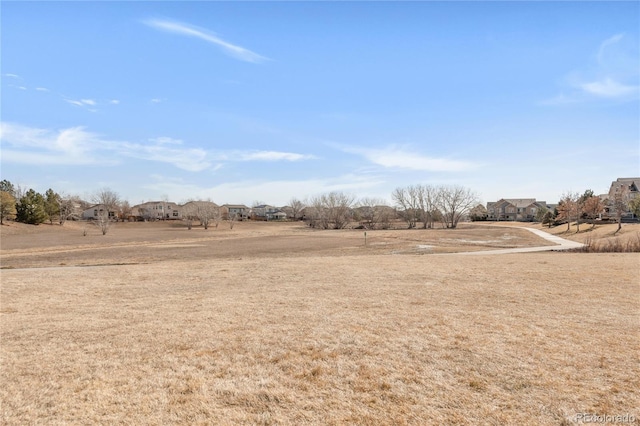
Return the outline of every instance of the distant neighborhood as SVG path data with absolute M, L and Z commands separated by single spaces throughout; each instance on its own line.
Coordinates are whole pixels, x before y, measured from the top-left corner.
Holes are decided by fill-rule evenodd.
M 416 185 L 397 189 L 392 193 L 393 207 L 379 199 L 357 199 L 350 195 L 334 192 L 303 201 L 293 198 L 288 206 L 229 204 L 217 204 L 209 200 L 195 200 L 180 204 L 168 200 L 150 201 L 132 206 L 126 201 L 122 201 L 114 191 L 107 189 L 98 190 L 91 203 L 76 197 L 64 197 L 50 189 L 43 195 L 31 190 L 25 191 L 6 180 L 0 181 L 1 207 L 1 219 L 38 224 L 46 221 L 62 223 L 67 220 L 108 221 L 186 221 L 189 226 L 198 221 L 206 227 L 210 224 L 217 226 L 219 222 L 305 220 L 311 227 L 330 228 L 361 227 L 367 229 L 386 229 L 395 221 L 405 221 L 409 229 L 420 225 L 425 228 L 433 227 L 435 223 L 441 223 L 443 227 L 455 228 L 459 221 L 513 221 L 555 223 L 565 223 L 573 220 L 610 221 L 637 221 L 640 214 L 640 178 L 619 178 L 612 182 L 608 193 L 597 195 L 588 190 L 583 193 L 567 193 L 555 204 L 530 198 L 504 198 L 481 205 L 473 192 L 463 187 Z

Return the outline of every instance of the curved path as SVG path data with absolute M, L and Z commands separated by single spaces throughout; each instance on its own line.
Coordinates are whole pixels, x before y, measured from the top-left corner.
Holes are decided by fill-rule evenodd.
M 549 246 L 529 247 L 491 250 L 468 252 L 451 253 L 451 254 L 464 255 L 485 255 L 519 253 L 531 252 L 552 251 L 566 250 L 580 248 L 585 244 L 565 239 L 541 230 L 524 227 L 512 227 L 514 228 L 525 229 L 547 240 L 556 244 L 557 245 Z

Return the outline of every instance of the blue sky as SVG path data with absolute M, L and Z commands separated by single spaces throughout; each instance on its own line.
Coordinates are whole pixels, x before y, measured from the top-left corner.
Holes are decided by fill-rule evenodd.
M 43 192 L 48 188 L 86 197 L 99 188 L 110 187 L 133 204 L 166 197 L 175 202 L 207 197 L 218 203 L 251 203 L 258 201 L 279 205 L 334 190 L 389 200 L 392 189 L 413 184 L 461 184 L 477 192 L 482 201 L 530 197 L 556 203 L 563 192 L 590 189 L 603 194 L 615 178 L 640 175 L 640 4 L 633 2 L 1 2 L 1 178 Z

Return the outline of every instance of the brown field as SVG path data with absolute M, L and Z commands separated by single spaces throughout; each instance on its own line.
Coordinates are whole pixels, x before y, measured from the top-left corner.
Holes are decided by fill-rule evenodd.
M 301 224 L 239 222 L 232 231 L 225 223 L 215 230 L 191 229 L 175 223 L 118 224 L 105 236 L 82 224 L 28 226 L 14 223 L 1 227 L 0 372 L 0 424 L 371 424 L 488 424 L 572 424 L 577 413 L 634 416 L 633 425 L 640 419 L 640 305 L 638 253 L 566 253 L 554 252 L 464 256 L 449 253 L 497 248 L 542 246 L 549 243 L 525 230 L 497 225 L 465 225 L 458 229 L 367 231 L 366 247 L 362 230 L 314 231 Z M 634 237 L 640 227 L 626 224 L 621 234 Z M 609 238 L 612 230 L 602 227 L 591 232 Z

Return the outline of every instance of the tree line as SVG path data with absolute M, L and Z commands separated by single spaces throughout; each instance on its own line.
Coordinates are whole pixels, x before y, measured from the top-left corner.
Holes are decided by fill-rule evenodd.
M 415 228 L 420 222 L 425 229 L 434 227 L 434 223 L 439 223 L 445 228 L 456 228 L 461 219 L 466 216 L 475 205 L 479 203 L 479 199 L 475 192 L 463 186 L 449 185 L 436 186 L 432 185 L 412 185 L 405 187 L 398 187 L 390 194 L 394 202 L 394 207 L 388 205 L 385 200 L 374 198 L 363 198 L 359 200 L 352 196 L 341 192 L 332 192 L 314 197 L 307 203 L 308 213 L 305 218 L 309 222 L 310 226 L 325 229 L 343 229 L 355 220 L 364 228 L 372 229 L 389 227 L 391 221 L 398 217 L 405 221 L 409 229 Z M 291 204 L 300 202 L 294 199 Z
M 52 224 L 54 220 L 63 224 L 74 208 L 77 197 L 64 197 L 49 188 L 43 195 L 31 189 L 25 190 L 7 180 L 0 181 L 0 225 L 4 220 L 13 218 L 17 221 L 30 224 L 37 224 L 48 221 Z
M 306 220 L 310 226 L 322 229 L 343 229 L 355 221 L 364 228 L 375 229 L 387 228 L 398 216 L 407 223 L 408 228 L 414 228 L 420 221 L 425 229 L 432 227 L 437 221 L 447 228 L 455 228 L 460 220 L 478 201 L 476 194 L 469 189 L 459 186 L 445 186 L 414 185 L 403 188 L 397 188 L 392 194 L 395 205 L 391 207 L 384 199 L 367 197 L 359 199 L 352 195 L 337 191 L 328 192 L 303 201 L 294 197 L 286 208 L 289 217 Z M 76 206 L 89 207 L 80 197 L 61 194 L 49 188 L 43 195 L 32 189 L 26 190 L 4 179 L 0 184 L 0 222 L 14 217 L 16 221 L 32 224 L 47 222 L 62 224 L 75 213 Z M 120 200 L 118 194 L 110 189 L 105 188 L 97 191 L 91 196 L 91 201 L 103 207 L 95 218 L 96 224 L 104 234 L 112 222 L 118 218 L 109 215 L 116 211 L 124 218 L 131 214 L 131 207 L 127 201 Z M 211 224 L 217 227 L 222 217 L 219 207 L 210 201 L 197 200 L 188 202 L 182 206 L 181 218 L 190 229 L 194 221 L 198 221 L 207 229 Z M 232 227 L 236 217 L 226 217 Z
M 604 211 L 609 211 L 615 219 L 618 225 L 616 232 L 620 230 L 622 225 L 622 218 L 629 209 L 636 217 L 640 216 L 640 195 L 630 200 L 628 196 L 629 190 L 625 187 L 620 187 L 615 190 L 610 200 L 606 203 L 598 196 L 594 194 L 592 190 L 587 190 L 582 194 L 575 192 L 568 192 L 564 193 L 553 213 L 549 212 L 542 218 L 541 222 L 551 224 L 567 223 L 567 231 L 569 231 L 571 222 L 576 222 L 576 232 L 579 232 L 581 220 L 588 219 L 592 221 L 592 228 L 595 227 L 595 219 L 599 217 Z
M 486 209 L 479 202 L 478 195 L 467 187 L 456 185 L 429 185 L 418 184 L 395 188 L 391 194 L 393 206 L 379 198 L 360 198 L 338 191 L 318 195 L 304 201 L 294 197 L 286 208 L 288 217 L 305 220 L 311 227 L 322 229 L 344 229 L 355 222 L 364 229 L 387 229 L 395 219 L 402 219 L 410 230 L 419 226 L 425 229 L 435 227 L 437 223 L 444 228 L 455 229 L 463 218 L 468 217 L 472 220 L 482 220 L 487 218 Z M 76 207 L 89 208 L 88 204 L 78 197 L 58 193 L 50 188 L 43 195 L 31 189 L 26 190 L 3 179 L 0 183 L 0 224 L 9 219 L 30 224 L 39 224 L 47 221 L 62 224 L 76 213 Z M 575 222 L 579 225 L 581 219 L 596 219 L 607 207 L 616 214 L 620 228 L 622 214 L 629 206 L 636 215 L 640 215 L 640 197 L 629 202 L 625 192 L 619 190 L 607 206 L 591 189 L 582 193 L 566 192 L 554 210 L 539 208 L 534 220 L 551 225 Z M 117 193 L 105 187 L 95 192 L 91 197 L 91 202 L 104 207 L 95 218 L 94 222 L 104 235 L 117 217 L 112 216 L 116 210 L 123 221 L 133 212 L 127 200 L 121 200 Z M 193 200 L 181 205 L 181 218 L 190 230 L 196 220 L 206 229 L 212 225 L 217 227 L 222 218 L 220 207 L 211 201 Z M 155 213 L 142 211 L 141 215 L 147 220 L 155 220 Z M 226 220 L 231 228 L 237 218 L 228 214 Z

